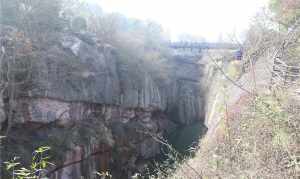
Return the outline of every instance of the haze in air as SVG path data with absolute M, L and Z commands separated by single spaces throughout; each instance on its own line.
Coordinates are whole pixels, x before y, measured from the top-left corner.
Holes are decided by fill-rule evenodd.
M 0 0 L 0 179 L 217 179 L 300 179 L 300 0 L 108 0 Z
M 257 12 L 267 5 L 267 0 L 208 0 L 210 1 L 202 0 L 187 0 L 183 1 L 177 0 L 150 0 L 152 1 L 144 0 L 99 0 L 98 3 L 102 6 L 105 11 L 111 12 L 115 12 L 127 15 L 127 16 L 145 20 L 148 19 L 153 20 L 159 23 L 169 32 L 172 39 L 176 40 L 182 34 L 190 34 L 196 37 L 203 37 L 209 41 L 216 41 L 221 39 L 228 40 L 228 36 L 234 34 L 241 38 L 245 38 L 245 32 L 249 26 Z

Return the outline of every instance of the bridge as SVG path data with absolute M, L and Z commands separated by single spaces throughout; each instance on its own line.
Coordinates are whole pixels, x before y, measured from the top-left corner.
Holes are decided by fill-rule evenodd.
M 203 51 L 204 50 L 229 50 L 238 51 L 240 50 L 240 46 L 238 44 L 230 43 L 219 43 L 199 42 L 186 42 L 182 41 L 180 42 L 170 42 L 169 44 L 169 48 L 173 49 L 173 52 L 172 52 L 174 56 L 183 57 L 184 57 L 185 61 L 188 61 L 185 59 L 189 59 L 189 61 L 197 61 L 201 59 L 202 59 Z
M 170 48 L 175 49 L 186 49 L 197 50 L 214 49 L 230 49 L 235 50 L 233 49 L 238 49 L 241 47 L 237 44 L 231 43 L 218 43 L 200 42 L 170 42 L 169 45 Z

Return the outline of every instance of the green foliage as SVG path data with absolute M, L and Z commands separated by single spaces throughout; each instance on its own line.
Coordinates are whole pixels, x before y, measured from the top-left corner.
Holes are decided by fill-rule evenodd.
M 162 144 L 163 146 L 162 150 L 163 150 L 164 157 L 160 160 L 160 162 L 153 161 L 152 165 L 148 165 L 147 171 L 146 171 L 142 174 L 136 174 L 134 178 L 139 178 L 160 179 L 164 179 L 168 178 L 173 179 L 180 179 L 191 178 L 187 176 L 176 175 L 175 171 L 183 169 L 181 168 L 183 168 L 188 171 L 188 173 L 195 177 L 190 177 L 193 178 L 202 178 L 201 173 L 200 173 L 192 166 L 187 163 L 187 159 L 191 158 L 191 154 L 192 155 L 196 152 L 196 148 L 190 148 L 189 151 L 189 156 L 187 152 L 183 154 L 179 152 L 170 144 L 165 140 L 161 138 L 154 137 L 156 141 Z
M 72 23 L 72 29 L 76 31 L 86 31 L 87 29 L 87 24 L 86 20 L 82 17 L 78 17 L 74 18 L 74 19 Z
M 7 1 L 5 0 L 1 0 L 0 3 L 0 20 L 1 24 L 12 25 L 20 23 L 20 18 L 21 18 L 19 14 L 18 13 L 18 0 L 11 0 Z
M 99 176 L 104 179 L 111 179 L 112 177 L 112 175 L 108 172 L 96 172 L 96 175 Z
M 33 154 L 31 163 L 29 167 L 24 167 L 19 161 L 19 157 L 15 157 L 11 160 L 4 162 L 6 166 L 6 170 L 10 172 L 11 174 L 12 179 L 40 179 L 41 177 L 45 177 L 47 167 L 50 165 L 55 165 L 49 162 L 50 157 L 46 153 L 50 150 L 50 147 L 40 147 L 35 150 Z
M 167 38 L 165 33 L 160 25 L 156 23 L 149 21 L 142 21 L 134 19 L 127 18 L 119 14 L 113 14 L 104 14 L 100 16 L 93 16 L 88 19 L 88 30 L 96 34 L 99 42 L 103 44 L 108 44 L 115 48 L 117 53 L 117 59 L 122 63 L 126 65 L 129 69 L 130 75 L 136 77 L 143 76 L 139 74 L 150 73 L 156 79 L 165 78 L 167 73 L 165 73 L 167 69 L 162 63 L 163 59 L 168 56 L 168 48 L 166 44 Z
M 281 24 L 286 26 L 287 27 L 288 27 L 296 22 L 300 17 L 300 1 L 296 0 L 271 0 L 269 3 L 269 7 L 272 12 L 274 12 L 276 18 Z
M 281 0 L 270 0 L 269 5 L 269 7 L 272 11 L 277 12 L 281 9 L 280 8 Z
M 174 149 L 170 144 L 166 143 L 165 160 L 162 161 L 164 162 L 154 162 L 153 165 L 152 169 L 150 168 L 148 172 L 147 174 L 146 172 L 147 177 L 148 177 L 152 179 L 158 178 L 157 179 L 163 178 L 167 178 L 167 177 L 172 175 L 182 164 L 184 159 L 183 159 L 181 154 Z
M 0 14 L 0 23 L 3 24 L 13 26 L 18 28 L 18 29 L 28 33 L 28 34 L 35 35 L 42 32 L 46 33 L 47 32 L 51 32 L 61 30 L 63 27 L 63 20 L 60 16 L 62 0 L 32 0 L 28 1 L 24 0 L 0 0 L 1 13 Z

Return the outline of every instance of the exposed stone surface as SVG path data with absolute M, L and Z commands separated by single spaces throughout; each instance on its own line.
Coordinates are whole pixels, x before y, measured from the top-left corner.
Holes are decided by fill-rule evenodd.
M 51 175 L 53 178 L 72 179 L 80 178 L 82 176 L 93 178 L 92 176 L 95 171 L 104 171 L 108 170 L 115 176 L 122 176 L 138 172 L 138 162 L 149 159 L 160 153 L 160 144 L 151 137 L 151 135 L 157 135 L 161 136 L 174 125 L 164 114 L 158 111 L 149 111 L 141 109 L 134 109 L 115 106 L 76 102 L 68 102 L 53 100 L 46 98 L 26 98 L 18 100 L 20 106 L 16 112 L 20 117 L 17 125 L 12 128 L 13 134 L 10 136 L 11 140 L 4 146 L 4 150 L 11 149 L 8 155 L 21 152 L 25 156 L 30 156 L 30 151 L 39 144 L 50 145 L 53 149 L 57 167 Z M 32 142 L 22 145 L 23 140 L 28 140 Z
M 64 34 L 58 34 L 53 37 L 49 37 L 49 44 L 43 48 L 39 47 L 32 52 L 32 57 L 28 61 L 31 73 L 26 81 L 19 86 L 19 96 L 32 97 L 52 98 L 64 101 L 72 102 L 77 101 L 91 103 L 118 105 L 128 108 L 156 108 L 164 111 L 176 108 L 181 109 L 178 121 L 182 123 L 187 124 L 200 119 L 202 114 L 203 100 L 203 93 L 200 83 L 202 76 L 203 67 L 195 60 L 189 60 L 176 55 L 165 62 L 169 69 L 168 79 L 156 80 L 142 65 L 136 65 L 118 58 L 118 50 L 106 44 L 98 44 L 96 39 L 91 34 Z M 36 44 L 32 42 L 33 50 Z M 153 68 L 160 68 L 159 66 Z
M 165 61 L 166 65 L 171 69 L 168 73 L 168 82 L 154 77 L 144 69 L 140 69 L 138 74 L 131 73 L 140 68 L 118 58 L 118 50 L 106 44 L 98 44 L 96 39 L 90 34 L 70 34 L 58 34 L 45 46 L 39 46 L 33 43 L 33 54 L 29 61 L 31 74 L 29 79 L 17 86 L 16 102 L 17 106 L 14 110 L 14 123 L 4 146 L 5 157 L 9 158 L 17 154 L 29 157 L 33 149 L 41 145 L 51 145 L 57 166 L 49 171 L 51 178 L 60 179 L 79 179 L 82 175 L 86 178 L 95 178 L 94 172 L 109 170 L 115 178 L 124 178 L 142 170 L 146 160 L 152 158 L 161 152 L 160 145 L 151 135 L 157 135 L 161 136 L 175 129 L 177 125 L 185 125 L 202 120 L 204 113 L 205 96 L 201 86 L 202 66 L 196 61 L 185 61 L 184 58 L 174 57 Z M 0 118 L 0 123 L 4 125 L 4 119 Z M 1 100 L 0 102 L 0 116 L 1 118 Z M 4 126 L 1 132 L 6 130 Z
M 0 92 L 0 130 L 1 128 L 1 124 L 5 121 L 5 117 L 4 106 L 2 94 Z
M 119 105 L 132 108 L 137 107 L 145 108 L 151 106 L 155 106 L 160 108 L 164 108 L 164 104 L 162 104 L 158 89 L 150 75 L 146 73 L 142 73 L 137 76 L 133 77 L 130 73 L 133 69 L 125 64 L 120 62 L 115 54 L 117 50 L 108 47 L 106 48 L 99 45 L 91 44 L 78 38 L 77 36 L 63 35 L 63 38 L 55 44 L 37 52 L 38 59 L 34 61 L 35 68 L 33 82 L 34 88 L 30 89 L 26 95 L 53 98 L 69 101 L 80 101 L 93 103 Z
M 168 89 L 168 112 L 172 119 L 182 124 L 190 124 L 194 122 L 202 119 L 204 115 L 205 97 L 205 92 L 202 87 L 201 83 L 202 77 L 203 79 L 204 74 L 202 74 L 203 67 L 199 65 L 198 61 L 185 60 L 184 57 L 177 56 L 173 59 L 168 61 L 171 66 L 172 70 L 172 76 L 173 80 L 171 84 Z

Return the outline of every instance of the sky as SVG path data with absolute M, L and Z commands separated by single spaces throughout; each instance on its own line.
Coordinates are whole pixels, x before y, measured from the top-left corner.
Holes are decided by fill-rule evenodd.
M 226 39 L 234 34 L 239 38 L 243 37 L 245 31 L 248 27 L 253 17 L 263 6 L 267 5 L 267 0 L 97 0 L 105 12 L 117 12 L 127 16 L 144 20 L 152 20 L 162 25 L 164 29 L 168 32 L 171 37 L 175 41 L 180 34 L 189 34 L 200 37 L 204 37 L 208 41 L 216 41 L 221 39 L 225 40 Z

